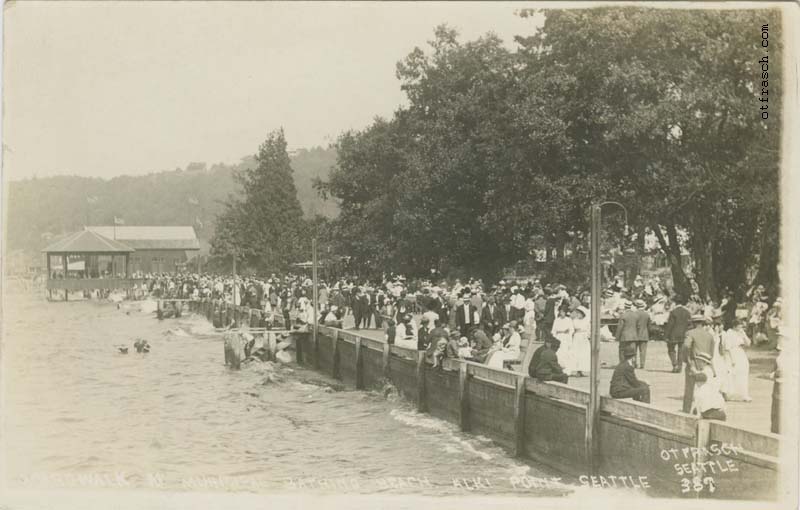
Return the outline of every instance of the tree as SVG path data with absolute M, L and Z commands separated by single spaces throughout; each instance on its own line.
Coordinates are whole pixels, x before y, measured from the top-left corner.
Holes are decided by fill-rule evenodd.
M 271 132 L 260 147 L 255 157 L 257 165 L 237 173 L 235 177 L 241 189 L 241 198 L 231 197 L 227 202 L 225 211 L 218 217 L 216 234 L 212 240 L 212 253 L 218 256 L 233 255 L 240 257 L 250 268 L 264 272 L 285 270 L 289 264 L 308 251 L 306 227 L 297 194 L 283 129 Z

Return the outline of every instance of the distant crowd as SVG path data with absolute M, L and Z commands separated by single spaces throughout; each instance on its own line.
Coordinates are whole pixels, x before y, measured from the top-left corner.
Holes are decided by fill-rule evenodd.
M 531 356 L 527 371 L 536 379 L 566 382 L 570 376 L 587 376 L 590 370 L 590 294 L 587 290 L 534 279 L 518 282 L 502 280 L 488 286 L 479 279 L 447 281 L 418 280 L 408 281 L 401 275 L 390 274 L 368 281 L 345 278 L 319 283 L 317 306 L 313 303 L 312 279 L 292 274 L 257 277 L 201 274 L 150 275 L 139 292 L 161 297 L 190 299 L 211 298 L 257 309 L 266 327 L 301 327 L 314 321 L 315 314 L 320 324 L 339 327 L 351 317 L 354 330 L 374 328 L 384 330 L 387 342 L 412 349 L 426 350 L 426 358 L 432 366 L 441 366 L 446 358 L 467 359 L 497 368 L 519 365 L 530 342 L 542 343 Z M 684 365 L 696 382 L 705 378 L 694 392 L 706 409 L 720 409 L 719 401 L 705 394 L 719 395 L 723 399 L 750 400 L 747 385 L 749 366 L 744 348 L 756 342 L 780 350 L 782 339 L 781 299 L 770 302 L 762 286 L 752 289 L 746 309 L 738 305 L 730 292 L 718 303 L 703 303 L 695 296 L 670 295 L 658 278 L 636 277 L 627 289 L 620 274 L 604 291 L 601 306 L 602 340 L 619 342 L 619 363 L 612 381 L 611 396 L 649 401 L 649 386 L 635 378 L 634 368 L 645 368 L 648 342 L 652 339 L 666 340 L 672 370 L 679 373 Z

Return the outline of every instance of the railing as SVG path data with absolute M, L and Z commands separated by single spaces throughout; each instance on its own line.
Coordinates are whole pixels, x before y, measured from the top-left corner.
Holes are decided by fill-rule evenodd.
M 66 290 L 70 291 L 89 290 L 99 289 L 103 290 L 124 289 L 128 289 L 140 284 L 145 281 L 144 279 L 128 278 L 100 278 L 72 279 L 69 278 L 65 279 L 47 279 L 46 290 Z
M 415 401 L 418 409 L 458 422 L 463 431 L 474 429 L 509 447 L 514 455 L 532 458 L 563 472 L 586 474 L 583 438 L 583 426 L 589 403 L 588 392 L 560 383 L 536 381 L 525 374 L 462 360 L 445 360 L 440 370 L 425 365 L 424 352 L 393 345 L 349 331 L 318 325 L 316 341 L 308 330 L 294 332 L 298 363 L 309 364 L 335 377 L 355 381 L 356 388 L 377 387 L 387 378 L 406 389 L 406 396 Z M 672 412 L 639 402 L 601 397 L 599 457 L 605 469 L 616 470 L 623 466 L 631 472 L 650 474 L 652 483 L 674 490 L 677 483 L 672 464 L 657 456 L 659 451 L 690 449 L 700 452 L 697 463 L 711 446 L 722 444 L 735 445 L 738 450 L 736 460 L 745 474 L 718 481 L 734 491 L 743 483 L 748 483 L 748 495 L 759 493 L 771 497 L 776 488 L 781 435 L 761 433 L 679 412 Z M 252 309 L 221 302 L 202 301 L 191 304 L 192 308 L 209 316 L 252 317 Z

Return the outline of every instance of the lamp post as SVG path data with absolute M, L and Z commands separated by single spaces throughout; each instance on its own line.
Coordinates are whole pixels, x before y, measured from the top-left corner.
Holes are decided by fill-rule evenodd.
M 612 204 L 620 206 L 625 214 L 625 223 L 627 227 L 627 210 L 623 205 L 617 202 L 608 201 L 598 204 L 591 205 L 590 251 L 591 255 L 591 357 L 590 380 L 590 397 L 586 412 L 585 441 L 586 464 L 593 475 L 597 473 L 597 438 L 598 418 L 600 407 L 599 385 L 600 347 L 600 299 L 601 285 L 600 254 L 601 206 Z

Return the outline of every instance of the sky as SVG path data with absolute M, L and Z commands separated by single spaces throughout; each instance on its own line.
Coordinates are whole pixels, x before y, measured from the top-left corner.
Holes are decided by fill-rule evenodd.
M 182 167 L 193 161 L 233 163 L 254 152 L 270 131 L 283 126 L 290 149 L 330 145 L 342 131 L 367 127 L 376 116 L 390 117 L 405 99 L 395 74 L 396 63 L 418 46 L 425 48 L 437 24 L 446 23 L 460 32 L 462 41 L 474 39 L 492 30 L 513 49 L 513 35 L 533 33 L 543 19 L 519 18 L 515 11 L 535 4 L 470 2 L 412 3 L 148 2 L 24 2 L 4 3 L 3 125 L 4 177 L 11 180 L 66 174 L 107 178 L 122 174 L 142 174 Z

